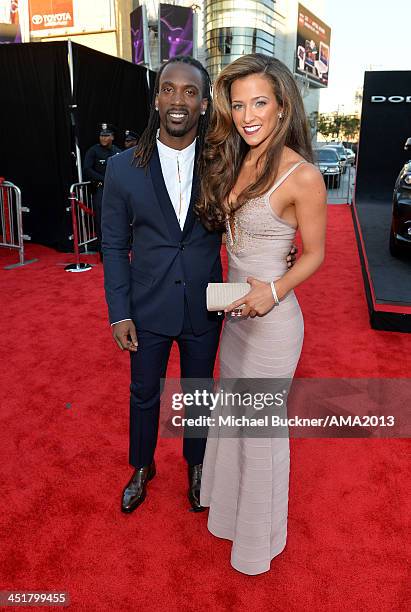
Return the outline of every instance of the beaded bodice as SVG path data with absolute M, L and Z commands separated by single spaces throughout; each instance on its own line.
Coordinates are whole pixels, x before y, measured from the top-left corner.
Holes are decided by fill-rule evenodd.
M 296 228 L 276 214 L 272 209 L 270 202 L 270 196 L 298 166 L 305 162 L 301 161 L 292 166 L 266 193 L 256 198 L 249 200 L 226 219 L 227 240 L 226 245 L 229 258 L 229 282 L 244 282 L 248 275 L 263 280 L 278 278 L 287 271 L 286 259 L 295 238 Z
M 286 241 L 291 243 L 295 236 L 296 228 L 281 218 L 272 210 L 270 202 L 270 196 L 286 179 L 295 169 L 305 162 L 302 160 L 292 166 L 286 173 L 282 175 L 266 193 L 256 198 L 251 199 L 238 209 L 231 217 L 227 217 L 226 221 L 227 239 L 227 248 L 230 254 L 238 254 L 247 249 L 257 245 L 263 241 L 270 241 L 277 240 L 282 242 Z
M 247 202 L 235 212 L 231 219 L 227 218 L 226 222 L 227 236 L 227 250 L 233 254 L 238 254 L 244 250 L 252 248 L 262 241 L 270 241 L 277 240 L 291 242 L 294 238 L 296 232 L 296 228 L 277 216 L 271 208 L 268 193 Z

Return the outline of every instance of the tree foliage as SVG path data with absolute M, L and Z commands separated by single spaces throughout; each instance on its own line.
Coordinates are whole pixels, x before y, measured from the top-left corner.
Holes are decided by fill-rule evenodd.
M 316 124 L 316 131 L 322 135 L 326 140 L 331 139 L 341 141 L 357 142 L 359 134 L 360 120 L 356 115 L 343 115 L 336 113 L 311 113 L 310 118 L 310 125 Z

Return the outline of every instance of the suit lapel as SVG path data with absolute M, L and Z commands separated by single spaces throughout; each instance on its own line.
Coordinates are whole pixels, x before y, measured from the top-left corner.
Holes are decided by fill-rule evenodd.
M 171 237 L 178 242 L 182 239 L 182 232 L 173 206 L 168 193 L 163 176 L 159 157 L 157 147 L 155 147 L 149 163 L 150 174 L 154 191 L 166 222 L 167 227 Z

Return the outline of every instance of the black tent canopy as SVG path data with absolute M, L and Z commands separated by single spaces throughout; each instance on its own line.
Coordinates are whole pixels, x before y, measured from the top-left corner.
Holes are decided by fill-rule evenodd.
M 150 97 L 149 93 L 147 69 L 74 43 L 60 42 L 0 45 L 1 92 L 0 97 L 0 175 L 18 185 L 22 189 L 23 205 L 30 207 L 30 214 L 25 217 L 25 232 L 31 235 L 32 241 L 64 250 L 72 248 L 67 236 L 71 235 L 70 217 L 66 211 L 70 184 L 77 181 L 76 140 L 83 160 L 86 149 L 97 141 L 97 123 L 106 121 L 115 125 L 121 134 L 126 128 L 133 128 L 140 132 L 144 131 L 148 118 Z

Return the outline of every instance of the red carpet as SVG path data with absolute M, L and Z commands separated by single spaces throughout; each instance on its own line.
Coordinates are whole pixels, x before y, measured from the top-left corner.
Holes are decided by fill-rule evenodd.
M 242 576 L 229 566 L 230 543 L 210 536 L 206 528 L 206 513 L 195 515 L 187 511 L 185 473 L 179 441 L 160 439 L 157 453 L 158 475 L 150 485 L 148 499 L 136 513 L 126 517 L 119 512 L 120 493 L 130 474 L 127 459 L 129 356 L 120 353 L 110 338 L 102 285 L 102 265 L 84 274 L 68 274 L 57 264 L 73 258 L 36 245 L 27 245 L 27 258 L 38 257 L 39 261 L 22 269 L 2 270 L 17 258 L 0 248 L 1 336 L 2 340 L 1 395 L 1 530 L 2 548 L 0 589 L 69 591 L 72 610 L 99 611 L 171 610 L 334 611 L 344 610 L 393 612 L 409 609 L 406 524 L 409 513 L 409 442 L 404 440 L 327 439 L 291 441 L 291 473 L 288 544 L 284 552 L 272 562 L 271 572 L 255 577 Z M 297 292 L 305 315 L 306 339 L 297 376 L 321 377 L 409 377 L 411 370 L 410 335 L 371 331 L 349 208 L 330 206 L 327 264 Z M 178 376 L 176 352 L 168 372 Z

